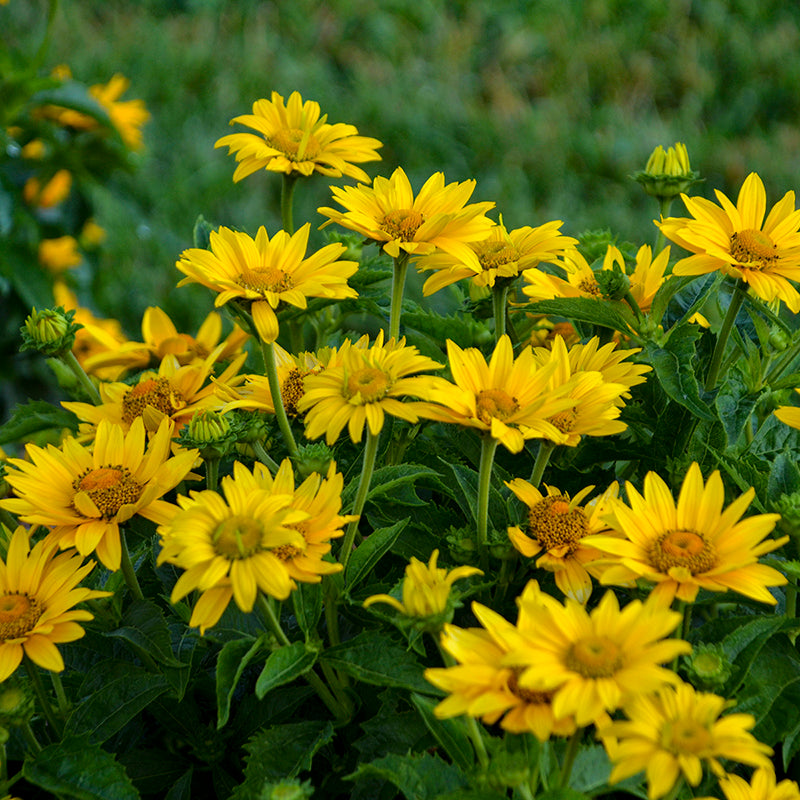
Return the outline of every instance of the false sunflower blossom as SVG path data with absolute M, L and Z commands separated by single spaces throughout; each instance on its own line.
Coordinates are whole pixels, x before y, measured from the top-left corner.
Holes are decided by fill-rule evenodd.
M 445 719 L 465 714 L 491 724 L 499 723 L 501 727 L 513 733 L 531 732 L 542 742 L 553 736 L 570 736 L 577 728 L 573 714 L 556 716 L 553 706 L 553 692 L 527 689 L 520 684 L 521 667 L 508 665 L 506 659 L 513 644 L 522 636 L 531 637 L 528 605 L 520 603 L 517 625 L 513 625 L 497 613 L 473 601 L 472 610 L 482 627 L 463 629 L 451 624 L 445 624 L 440 639 L 442 649 L 456 661 L 455 665 L 444 668 L 430 668 L 425 671 L 425 678 L 436 687 L 447 692 L 448 696 L 437 705 L 433 712 L 438 718 Z M 530 585 L 523 593 L 523 597 L 530 596 Z
M 6 472 L 5 479 L 18 497 L 0 501 L 0 506 L 16 514 L 22 521 L 51 528 L 50 537 L 62 550 L 74 546 L 83 557 L 95 552 L 99 560 L 110 570 L 119 570 L 121 559 L 120 526 L 136 514 L 152 520 L 151 509 L 155 501 L 171 490 L 188 475 L 197 457 L 197 450 L 185 450 L 170 458 L 171 426 L 164 420 L 146 446 L 144 422 L 136 419 L 127 431 L 105 420 L 100 422 L 92 449 L 83 446 L 74 438 L 67 438 L 60 449 L 49 444 L 45 449 L 29 443 L 25 450 L 30 461 L 9 458 L 8 462 L 14 469 Z
M 484 213 L 494 207 L 494 202 L 467 203 L 477 183 L 473 180 L 445 185 L 443 173 L 436 173 L 428 179 L 415 198 L 409 179 L 399 166 L 389 179 L 376 177 L 372 186 L 332 187 L 334 200 L 347 210 L 341 211 L 326 207 L 319 208 L 318 212 L 330 219 L 324 225 L 334 222 L 348 229 L 356 231 L 376 242 L 390 257 L 399 258 L 401 250 L 413 256 L 429 255 L 437 248 L 472 265 L 478 272 L 482 271 L 476 255 L 468 243 L 483 240 L 494 224 Z
M 274 551 L 289 547 L 302 551 L 306 544 L 302 534 L 294 526 L 308 518 L 308 513 L 291 508 L 292 494 L 278 495 L 253 486 L 258 481 L 238 462 L 234 466 L 234 475 L 221 478 L 221 494 L 210 490 L 189 493 L 189 497 L 178 496 L 178 506 L 168 513 L 162 505 L 162 523 L 159 528 L 162 548 L 157 560 L 157 564 L 170 563 L 183 570 L 171 593 L 171 602 L 177 602 L 195 589 L 201 593 L 193 609 L 189 625 L 200 627 L 201 633 L 216 624 L 231 600 L 244 612 L 252 612 L 259 590 L 280 600 L 286 599 L 295 587 L 284 560 Z
M 326 115 L 320 116 L 320 105 L 312 101 L 303 101 L 297 90 L 291 94 L 287 104 L 281 95 L 273 90 L 270 100 L 260 99 L 254 102 L 251 115 L 241 115 L 231 120 L 231 124 L 238 123 L 253 129 L 257 133 L 236 133 L 221 138 L 215 144 L 216 148 L 228 146 L 230 154 L 236 153 L 237 167 L 232 178 L 236 182 L 263 168 L 268 171 L 309 176 L 315 172 L 334 178 L 346 176 L 368 184 L 370 178 L 357 164 L 381 159 L 376 150 L 383 146 L 379 140 L 358 135 L 357 127 L 343 123 L 329 124 Z
M 779 571 L 757 562 L 759 557 L 778 548 L 788 541 L 788 536 L 778 539 L 767 538 L 780 518 L 780 514 L 760 514 L 741 519 L 756 492 L 751 488 L 723 510 L 724 488 L 719 472 L 715 470 L 705 484 L 699 466 L 695 461 L 687 472 L 676 503 L 668 486 L 654 471 L 645 475 L 643 496 L 630 483 L 626 484 L 629 506 L 620 501 L 614 504 L 608 522 L 621 536 L 593 536 L 586 543 L 614 557 L 614 563 L 607 566 L 601 578 L 603 584 L 616 585 L 641 578 L 655 584 L 652 595 L 668 606 L 676 596 L 681 601 L 693 602 L 700 588 L 721 593 L 729 589 L 756 600 L 774 605 L 776 601 L 766 587 L 784 585 L 787 580 Z
M 728 774 L 718 782 L 726 800 L 800 800 L 800 788 L 796 782 L 788 779 L 777 782 L 774 770 L 768 767 L 760 767 L 754 771 L 749 784 L 742 778 L 734 774 Z
M 631 697 L 624 708 L 628 720 L 619 720 L 602 727 L 599 732 L 614 767 L 609 782 L 616 783 L 644 770 L 647 779 L 649 800 L 656 800 L 668 794 L 682 776 L 694 787 L 702 780 L 704 762 L 721 779 L 726 773 L 718 759 L 722 758 L 757 767 L 772 770 L 770 747 L 756 740 L 749 731 L 756 724 L 753 716 L 744 713 L 722 714 L 730 702 L 714 694 L 698 692 L 689 684 L 682 683 L 676 686 L 663 686 L 652 696 L 643 692 Z
M 39 666 L 53 672 L 63 672 L 64 662 L 56 645 L 77 640 L 85 634 L 79 623 L 93 619 L 92 613 L 74 607 L 87 600 L 110 596 L 108 592 L 92 590 L 77 585 L 93 569 L 94 563 L 82 564 L 82 558 L 73 552 L 55 554 L 56 544 L 51 540 L 40 541 L 31 547 L 28 533 L 21 525 L 12 534 L 5 562 L 0 561 L 0 683 L 15 673 L 25 655 Z
M 57 274 L 80 265 L 83 259 L 79 249 L 77 240 L 73 236 L 66 235 L 52 239 L 41 239 L 37 249 L 37 255 L 39 263 L 43 268 L 53 273 Z
M 428 296 L 445 287 L 464 279 L 471 279 L 474 285 L 493 287 L 498 279 L 514 279 L 525 270 L 533 268 L 542 262 L 553 260 L 563 253 L 565 248 L 576 245 L 578 240 L 561 234 L 559 229 L 563 223 L 559 220 L 546 223 L 535 228 L 528 226 L 508 231 L 502 223 L 493 226 L 484 240 L 471 242 L 469 246 L 477 259 L 479 269 L 476 269 L 475 259 L 464 262 L 449 253 L 441 252 L 422 257 L 415 264 L 419 272 L 434 271 L 423 286 L 423 295 Z
M 218 307 L 232 300 L 242 302 L 248 307 L 259 335 L 267 344 L 277 340 L 279 329 L 276 310 L 285 303 L 305 310 L 308 297 L 340 299 L 357 297 L 356 291 L 347 285 L 347 280 L 358 268 L 357 262 L 338 260 L 347 247 L 340 243 L 329 244 L 306 258 L 310 224 L 306 223 L 293 236 L 281 229 L 270 239 L 264 227 L 259 228 L 255 240 L 245 233 L 223 228 L 210 233 L 210 250 L 195 248 L 185 249 L 175 266 L 187 275 L 177 286 L 197 282 L 218 293 L 214 304 Z
M 692 218 L 669 217 L 656 224 L 667 238 L 693 254 L 677 262 L 672 270 L 674 275 L 700 275 L 719 271 L 726 275 L 744 281 L 758 297 L 768 302 L 781 299 L 794 314 L 800 312 L 800 294 L 792 282 L 800 281 L 800 211 L 795 208 L 795 192 L 790 190 L 766 215 L 766 192 L 762 181 L 756 173 L 752 173 L 744 180 L 735 205 L 720 190 L 715 190 L 719 205 L 703 198 L 681 197 Z
M 416 347 L 406 346 L 405 339 L 384 341 L 384 333 L 380 330 L 373 345 L 367 348 L 348 346 L 341 348 L 335 357 L 336 363 L 317 374 L 308 375 L 305 379 L 305 393 L 297 404 L 298 411 L 305 414 L 306 437 L 313 440 L 325 434 L 327 444 L 333 444 L 346 424 L 352 442 L 361 442 L 365 423 L 373 436 L 382 430 L 386 413 L 413 423 L 431 406 L 424 402 L 404 402 L 404 398 L 415 397 L 425 400 L 438 379 L 416 374 L 443 366 L 418 352 Z
M 508 527 L 509 539 L 517 551 L 527 558 L 537 557 L 536 566 L 554 572 L 557 586 L 566 596 L 585 604 L 592 592 L 591 576 L 598 578 L 603 571 L 596 563 L 604 554 L 584 543 L 584 537 L 608 531 L 608 525 L 603 518 L 607 512 L 611 499 L 618 496 L 618 485 L 615 481 L 605 492 L 582 506 L 582 500 L 592 492 L 594 486 L 585 487 L 572 498 L 555 487 L 546 486 L 546 495 L 525 480 L 517 478 L 505 484 L 528 508 L 528 519 L 524 529 L 518 526 Z

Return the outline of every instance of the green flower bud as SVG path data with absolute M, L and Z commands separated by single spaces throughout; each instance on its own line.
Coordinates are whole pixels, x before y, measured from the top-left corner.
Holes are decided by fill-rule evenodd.
M 770 331 L 768 339 L 769 344 L 774 350 L 779 352 L 787 349 L 792 344 L 792 337 L 783 329 L 777 326 L 773 326 Z
M 13 676 L 0 685 L 0 726 L 5 729 L 22 725 L 30 720 L 34 711 L 34 696 L 27 683 L 16 676 Z
M 684 657 L 688 680 L 697 688 L 708 691 L 718 691 L 722 689 L 731 676 L 731 663 L 721 644 L 714 643 L 708 644 L 702 643 L 695 647 L 691 655 Z
M 474 539 L 475 533 L 474 529 L 470 527 L 460 528 L 450 527 L 445 536 L 445 540 L 447 544 L 451 558 L 457 563 L 466 564 L 474 563 L 477 559 L 477 545 Z
M 699 174 L 691 169 L 687 149 L 683 143 L 679 142 L 666 150 L 661 146 L 656 147 L 648 160 L 645 170 L 635 173 L 632 177 L 640 183 L 648 194 L 660 199 L 668 199 L 687 191 L 693 184 L 699 181 Z
M 603 297 L 610 300 L 621 300 L 627 295 L 630 289 L 630 279 L 621 269 L 619 264 L 615 262 L 611 269 L 605 269 L 599 270 L 594 274 Z
M 800 538 L 800 492 L 780 495 L 773 505 L 774 512 L 781 514 L 781 517 L 777 524 L 778 529 L 784 534 L 791 536 L 796 544 Z
M 313 796 L 314 790 L 309 781 L 301 783 L 296 778 L 275 783 L 266 784 L 263 788 L 259 796 L 260 800 L 306 800 Z
M 34 307 L 21 329 L 23 344 L 20 350 L 34 349 L 47 356 L 59 356 L 71 350 L 75 339 L 75 334 L 82 326 L 72 322 L 74 310 L 66 312 L 60 307 L 55 309 L 44 309 L 38 312 Z
M 316 442 L 298 446 L 298 456 L 295 464 L 295 468 L 298 474 L 304 479 L 313 473 L 317 473 L 321 475 L 327 474 L 329 466 L 333 458 L 333 451 L 328 445 L 323 442 Z
M 196 448 L 203 459 L 219 459 L 231 450 L 236 440 L 235 433 L 226 415 L 207 409 L 196 412 L 189 423 L 183 427 L 177 440 L 180 445 L 189 449 Z

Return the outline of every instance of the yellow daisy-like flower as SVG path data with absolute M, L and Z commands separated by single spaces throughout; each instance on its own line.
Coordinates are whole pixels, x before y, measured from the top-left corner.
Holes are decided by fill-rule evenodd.
M 210 250 L 191 248 L 184 251 L 175 266 L 187 275 L 177 286 L 198 283 L 218 292 L 214 305 L 219 307 L 231 300 L 244 301 L 248 306 L 258 333 L 265 342 L 271 343 L 277 340 L 279 329 L 276 311 L 282 303 L 305 309 L 309 297 L 340 299 L 357 297 L 356 291 L 347 285 L 347 280 L 358 268 L 357 262 L 337 260 L 347 249 L 342 243 L 329 244 L 306 259 L 310 224 L 306 223 L 293 236 L 281 229 L 270 239 L 264 227 L 259 228 L 255 240 L 246 234 L 222 227 L 210 233 Z
M 77 241 L 73 236 L 67 235 L 53 239 L 44 239 L 39 242 L 37 255 L 40 265 L 47 270 L 57 274 L 81 264 L 83 257 L 80 252 Z
M 416 347 L 405 346 L 405 337 L 398 341 L 391 339 L 384 344 L 384 334 L 381 330 L 370 348 L 350 346 L 340 349 L 336 356 L 336 363 L 317 374 L 308 375 L 305 379 L 305 393 L 297 405 L 298 412 L 305 414 L 306 436 L 313 440 L 324 434 L 329 445 L 334 443 L 346 424 L 352 441 L 360 442 L 365 424 L 372 435 L 377 435 L 381 430 L 387 413 L 415 424 L 429 405 L 423 402 L 403 402 L 403 398 L 414 397 L 426 399 L 437 379 L 416 373 L 440 368 L 442 365 L 425 356 L 420 355 Z
M 79 623 L 94 619 L 90 612 L 75 608 L 77 604 L 90 599 L 110 596 L 109 592 L 91 590 L 77 585 L 93 569 L 94 563 L 82 564 L 82 559 L 74 553 L 54 554 L 55 544 L 52 540 L 38 542 L 31 548 L 27 530 L 20 526 L 12 534 L 5 562 L 0 561 L 0 683 L 15 673 L 25 655 L 42 668 L 56 673 L 64 670 L 64 662 L 56 645 L 77 640 L 85 634 Z
M 752 173 L 744 180 L 735 205 L 720 190 L 715 190 L 719 205 L 703 198 L 681 197 L 692 218 L 671 217 L 656 223 L 666 237 L 693 254 L 677 262 L 672 270 L 674 275 L 700 275 L 718 271 L 746 282 L 757 296 L 766 301 L 782 300 L 793 313 L 800 311 L 800 294 L 792 282 L 800 281 L 800 210 L 795 210 L 795 192 L 789 190 L 766 216 L 766 192 L 762 181 L 756 173 Z
M 63 549 L 75 547 L 83 557 L 94 552 L 107 569 L 116 570 L 120 568 L 121 550 L 119 526 L 137 514 L 150 519 L 150 506 L 187 476 L 197 456 L 197 450 L 186 450 L 170 458 L 170 425 L 165 420 L 145 447 L 145 428 L 142 420 L 135 420 L 127 432 L 105 420 L 99 424 L 92 451 L 69 437 L 59 449 L 49 444 L 46 449 L 30 444 L 25 447 L 30 461 L 9 458 L 8 463 L 15 468 L 6 473 L 5 479 L 18 497 L 0 501 L 0 506 L 16 514 L 22 521 L 51 528 L 50 536 Z
M 553 260 L 563 253 L 564 249 L 577 244 L 577 240 L 559 233 L 563 221 L 553 221 L 537 227 L 528 226 L 508 232 L 503 223 L 493 226 L 486 238 L 470 244 L 478 263 L 476 268 L 475 259 L 464 262 L 450 254 L 442 252 L 425 256 L 415 263 L 419 271 L 435 271 L 423 285 L 423 294 L 427 296 L 460 280 L 469 278 L 477 286 L 493 287 L 499 278 L 513 279 L 526 269 L 532 268 L 544 261 Z
M 177 602 L 195 589 L 201 592 L 190 619 L 190 626 L 200 626 L 201 633 L 216 624 L 232 598 L 243 612 L 252 612 L 259 590 L 283 601 L 295 587 L 284 560 L 273 551 L 288 547 L 304 550 L 305 542 L 302 535 L 294 526 L 309 518 L 308 513 L 291 508 L 292 494 L 277 495 L 257 486 L 258 482 L 248 470 L 237 462 L 234 466 L 234 475 L 221 478 L 221 494 L 208 490 L 177 497 L 179 506 L 159 528 L 162 545 L 157 564 L 172 563 L 183 570 L 171 593 L 171 602 Z
M 620 609 L 617 598 L 610 590 L 590 613 L 577 601 L 567 598 L 564 606 L 541 594 L 520 598 L 520 609 L 526 609 L 534 635 L 521 638 L 505 658 L 504 663 L 522 670 L 517 680 L 522 688 L 538 691 L 553 691 L 553 711 L 558 716 L 574 715 L 579 727 L 597 722 L 621 706 L 628 696 L 655 691 L 665 683 L 674 683 L 679 680 L 676 674 L 660 665 L 692 650 L 688 642 L 667 637 L 681 621 L 681 616 L 650 598 L 644 603 L 637 600 Z
M 727 800 L 800 800 L 800 788 L 796 782 L 788 779 L 777 782 L 774 768 L 760 767 L 754 771 L 749 785 L 743 778 L 730 773 L 719 781 L 719 786 Z
M 484 239 L 494 223 L 484 214 L 494 206 L 494 202 L 467 203 L 477 183 L 473 180 L 445 185 L 443 173 L 436 173 L 428 179 L 415 198 L 409 179 L 401 168 L 397 168 L 389 179 L 377 176 L 372 186 L 332 187 L 334 200 L 347 210 L 343 212 L 329 207 L 319 207 L 318 212 L 337 224 L 360 233 L 379 244 L 388 255 L 397 258 L 401 250 L 415 256 L 429 255 L 437 248 L 474 266 L 480 272 L 480 266 L 474 251 L 468 243 Z
M 697 786 L 702 779 L 704 762 L 720 778 L 726 774 L 718 759 L 723 758 L 757 767 L 771 768 L 771 748 L 755 739 L 749 731 L 756 724 L 753 716 L 740 713 L 722 715 L 729 702 L 723 698 L 713 694 L 698 692 L 690 685 L 682 683 L 676 686 L 664 686 L 654 695 L 641 693 L 631 698 L 624 709 L 628 719 L 614 722 L 598 731 L 614 764 L 609 781 L 615 783 L 642 771 L 646 774 L 649 800 L 656 800 L 668 794 L 682 775 L 691 786 Z
M 643 313 L 649 313 L 654 297 L 659 289 L 670 276 L 670 274 L 665 274 L 669 266 L 670 246 L 663 248 L 654 258 L 650 245 L 642 245 L 637 252 L 634 269 L 630 277 L 630 293 Z M 622 257 L 618 250 L 614 248 L 619 256 L 619 261 L 622 261 Z M 621 265 L 625 269 L 624 261 Z
M 23 197 L 26 202 L 41 209 L 48 209 L 57 206 L 69 196 L 73 182 L 72 173 L 65 169 L 60 169 L 42 186 L 40 179 L 34 176 L 28 179 L 23 188 Z
M 557 336 L 562 338 L 569 347 L 580 342 L 580 336 L 572 323 L 565 321 L 555 322 L 544 315 L 535 315 L 527 314 L 528 317 L 534 320 L 529 339 L 529 344 L 533 347 L 544 347 L 550 350 Z
M 387 594 L 372 595 L 364 601 L 364 608 L 379 602 L 388 604 L 405 616 L 422 619 L 442 615 L 447 611 L 452 585 L 456 581 L 469 576 L 483 574 L 482 570 L 469 566 L 461 566 L 449 571 L 437 566 L 439 551 L 435 549 L 427 565 L 413 557 L 405 570 L 405 575 L 402 585 L 402 602 Z
M 599 535 L 591 537 L 586 543 L 613 556 L 616 562 L 606 568 L 601 578 L 603 584 L 616 585 L 641 578 L 656 584 L 651 594 L 667 606 L 675 599 L 693 602 L 700 588 L 721 593 L 730 589 L 753 599 L 775 605 L 776 601 L 766 587 L 784 585 L 787 579 L 775 569 L 758 563 L 759 557 L 782 546 L 789 537 L 778 539 L 767 538 L 779 518 L 780 514 L 760 514 L 741 519 L 756 492 L 751 488 L 723 510 L 724 488 L 719 472 L 714 470 L 705 486 L 699 464 L 693 463 L 687 472 L 676 504 L 668 485 L 654 472 L 649 472 L 644 479 L 644 496 L 630 484 L 626 484 L 629 506 L 620 502 L 615 503 L 607 522 L 625 538 Z
M 118 131 L 124 143 L 130 148 L 136 150 L 142 149 L 143 145 L 141 129 L 150 117 L 143 101 L 139 99 L 123 101 L 119 99 L 127 90 L 131 82 L 121 74 L 115 74 L 107 84 L 97 84 L 90 87 L 89 92 L 106 110 L 114 126 Z
M 556 716 L 553 706 L 553 692 L 527 689 L 520 685 L 519 679 L 523 669 L 505 663 L 510 647 L 529 626 L 527 606 L 521 604 L 516 627 L 486 606 L 473 602 L 471 609 L 483 627 L 464 629 L 446 623 L 440 638 L 442 647 L 458 663 L 446 668 L 430 668 L 425 671 L 425 679 L 449 694 L 433 711 L 438 718 L 445 719 L 466 714 L 490 724 L 499 723 L 501 727 L 513 733 L 531 732 L 542 742 L 553 736 L 568 736 L 575 732 L 577 726 L 573 715 Z
M 365 183 L 369 182 L 369 176 L 354 164 L 381 159 L 376 150 L 383 146 L 379 140 L 358 135 L 357 127 L 344 123 L 331 124 L 327 122 L 327 115 L 320 116 L 320 105 L 312 101 L 303 102 L 300 94 L 296 91 L 291 94 L 287 104 L 281 95 L 273 91 L 270 100 L 260 99 L 253 103 L 252 115 L 241 115 L 231 120 L 231 124 L 238 123 L 253 129 L 258 133 L 237 133 L 220 138 L 214 147 L 228 146 L 230 154 L 236 153 L 237 168 L 232 179 L 236 182 L 263 168 L 269 171 L 307 176 L 315 172 L 334 178 L 346 176 Z
M 780 406 L 779 408 L 775 409 L 773 413 L 780 421 L 789 426 L 796 429 L 800 429 L 800 408 L 793 406 Z M 795 389 L 796 393 L 800 393 L 800 389 Z
M 608 531 L 608 525 L 603 518 L 608 511 L 610 500 L 618 496 L 618 485 L 615 481 L 605 492 L 582 506 L 583 499 L 590 494 L 594 486 L 585 487 L 572 498 L 555 487 L 546 486 L 547 495 L 526 481 L 518 478 L 505 483 L 517 497 L 528 506 L 528 521 L 525 530 L 517 526 L 508 527 L 508 534 L 513 546 L 528 559 L 538 556 L 535 566 L 554 572 L 557 586 L 565 595 L 582 603 L 586 603 L 592 592 L 591 576 L 600 577 L 602 570 L 596 563 L 603 553 L 584 544 L 584 536 Z

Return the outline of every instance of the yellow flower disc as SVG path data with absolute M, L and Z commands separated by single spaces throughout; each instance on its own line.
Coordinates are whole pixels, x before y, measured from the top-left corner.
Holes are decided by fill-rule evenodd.
M 108 465 L 92 469 L 75 479 L 72 487 L 78 492 L 84 492 L 89 496 L 103 516 L 108 519 L 114 517 L 123 505 L 136 502 L 139 498 L 144 487 L 140 482 L 135 479 L 127 468 L 121 465 Z
M 146 379 L 129 390 L 122 399 L 122 417 L 124 422 L 129 424 L 137 417 L 141 416 L 147 406 L 151 406 L 164 414 L 169 416 L 184 405 L 182 396 L 171 384 L 168 378 L 161 377 Z
M 348 398 L 363 403 L 374 402 L 385 396 L 391 387 L 390 377 L 383 371 L 375 367 L 363 367 L 353 372 L 347 380 L 345 393 Z
M 777 248 L 770 237 L 766 232 L 754 229 L 746 229 L 741 231 L 732 233 L 730 239 L 731 254 L 741 266 L 746 266 L 750 268 L 763 269 L 778 259 Z
M 591 635 L 573 643 L 565 654 L 564 663 L 568 669 L 578 673 L 585 678 L 604 678 L 613 676 L 620 670 L 624 663 L 620 646 L 607 637 L 599 635 Z
M 262 549 L 262 539 L 263 533 L 261 525 L 251 517 L 240 515 L 233 515 L 218 525 L 212 535 L 213 546 L 217 554 L 229 560 L 233 560 L 247 558 Z
M 661 738 L 661 747 L 677 756 L 686 755 L 696 755 L 700 757 L 704 754 L 711 751 L 714 740 L 713 735 L 709 727 L 693 719 L 680 719 L 668 722 L 664 726 Z
M 290 290 L 295 286 L 291 276 L 281 269 L 268 266 L 260 269 L 244 269 L 239 275 L 236 281 L 242 287 L 261 294 L 268 292 L 279 293 Z
M 25 594 L 10 593 L 0 597 L 0 641 L 4 642 L 22 637 L 33 629 L 44 611 L 44 605 L 34 598 L 29 597 Z
M 313 160 L 318 157 L 322 149 L 318 139 L 313 133 L 305 132 L 299 128 L 277 129 L 271 136 L 265 137 L 267 144 L 280 152 L 292 161 Z
M 425 220 L 421 213 L 412 209 L 396 209 L 388 212 L 383 218 L 381 225 L 382 230 L 389 234 L 394 239 L 407 242 L 412 241 L 416 232 L 421 226 Z
M 653 543 L 650 554 L 653 566 L 660 572 L 666 574 L 672 567 L 683 567 L 689 570 L 693 575 L 706 572 L 716 565 L 717 559 L 715 547 L 703 534 L 685 530 L 678 530 L 665 532 Z
M 570 509 L 568 498 L 561 496 L 549 496 L 544 498 L 529 509 L 529 535 L 538 541 L 542 548 L 548 551 L 563 547 L 565 552 L 559 553 L 562 557 L 572 553 L 577 549 L 580 539 L 587 535 L 589 529 L 586 515 L 581 507 Z
M 476 407 L 478 419 L 490 426 L 492 418 L 505 420 L 512 416 L 520 407 L 519 402 L 502 389 L 486 389 L 479 392 L 477 396 Z

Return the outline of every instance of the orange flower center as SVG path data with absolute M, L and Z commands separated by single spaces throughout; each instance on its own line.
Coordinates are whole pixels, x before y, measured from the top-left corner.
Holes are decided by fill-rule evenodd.
M 671 567 L 686 567 L 693 575 L 706 572 L 715 566 L 717 562 L 717 557 L 714 545 L 701 534 L 694 531 L 678 530 L 664 532 L 651 546 L 649 555 L 652 566 L 661 573 L 668 574 Z
M 89 496 L 104 518 L 113 518 L 125 504 L 135 503 L 142 493 L 143 485 L 135 479 L 126 467 L 119 465 L 108 465 L 92 469 L 87 471 L 72 482 L 76 493 L 83 492 Z
M 619 670 L 623 663 L 622 653 L 620 647 L 608 638 L 604 636 L 592 635 L 572 644 L 566 654 L 565 665 L 569 670 L 576 672 L 586 678 L 598 678 L 611 677 Z
M 555 692 L 553 691 L 538 691 L 519 686 L 518 680 L 524 670 L 521 668 L 513 668 L 509 677 L 507 685 L 510 692 L 517 697 L 528 703 L 539 705 L 550 705 Z
M 348 378 L 345 387 L 345 396 L 352 402 L 360 404 L 376 402 L 385 396 L 391 387 L 390 377 L 380 369 L 373 367 L 364 367 L 354 371 Z
M 516 262 L 519 258 L 519 252 L 516 248 L 504 241 L 492 241 L 490 242 L 483 242 L 473 245 L 482 268 L 487 271 L 492 269 L 496 269 L 506 264 Z
M 281 385 L 281 395 L 286 413 L 290 416 L 297 416 L 298 412 L 297 408 L 297 404 L 304 394 L 304 379 L 306 375 L 311 374 L 311 371 L 302 371 L 297 368 L 292 368 Z
M 169 379 L 161 377 L 159 378 L 148 378 L 130 389 L 122 399 L 122 420 L 129 425 L 136 417 L 141 416 L 147 406 L 151 406 L 169 417 L 177 410 L 184 407 L 185 403 L 181 393 L 171 385 Z
M 295 128 L 287 128 L 276 131 L 270 136 L 265 138 L 268 145 L 281 152 L 291 161 L 313 160 L 318 157 L 322 149 L 319 141 L 313 133 Z
M 599 296 L 601 292 L 597 281 L 593 278 L 583 278 L 579 283 L 577 288 L 581 291 L 594 296 Z
M 562 495 L 545 497 L 529 509 L 529 535 L 538 541 L 545 550 L 549 551 L 558 548 L 565 549 L 561 557 L 569 556 L 577 549 L 580 539 L 588 534 L 588 525 L 585 513 L 581 507 L 570 509 L 568 499 Z
M 731 255 L 737 262 L 737 266 L 760 270 L 766 268 L 777 259 L 777 247 L 768 234 L 760 230 L 752 229 L 746 229 L 732 234 L 730 240 Z
M 45 609 L 41 602 L 24 594 L 13 594 L 0 595 L 0 641 L 4 642 L 22 637 L 29 633 L 34 628 Z
M 271 549 L 270 552 L 282 561 L 287 562 L 292 560 L 303 552 L 300 548 L 295 547 L 291 545 L 284 545 Z
M 490 426 L 492 418 L 504 421 L 518 411 L 520 407 L 517 400 L 502 389 L 488 389 L 479 391 L 476 405 L 477 417 L 486 424 Z
M 394 239 L 406 242 L 413 241 L 415 234 L 419 228 L 425 221 L 423 215 L 419 212 L 412 209 L 400 209 L 390 211 L 384 216 L 380 228 Z
M 265 266 L 254 270 L 246 268 L 237 277 L 236 282 L 244 288 L 263 295 L 267 292 L 278 293 L 288 291 L 294 287 L 294 282 L 291 276 L 282 270 L 274 267 Z
M 666 721 L 661 734 L 661 747 L 675 755 L 694 755 L 702 757 L 709 753 L 714 742 L 713 734 L 709 728 L 693 720 Z
M 212 544 L 217 554 L 229 560 L 246 559 L 263 548 L 261 546 L 263 533 L 260 523 L 253 518 L 240 515 L 233 515 L 218 525 L 212 534 Z
M 562 411 L 550 418 L 548 421 L 562 433 L 569 433 L 574 427 L 578 417 L 574 408 Z

